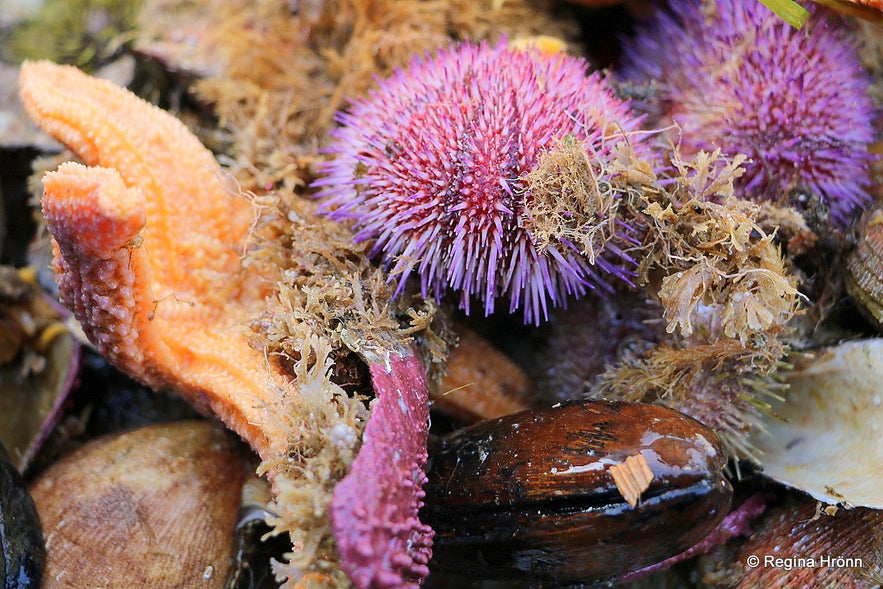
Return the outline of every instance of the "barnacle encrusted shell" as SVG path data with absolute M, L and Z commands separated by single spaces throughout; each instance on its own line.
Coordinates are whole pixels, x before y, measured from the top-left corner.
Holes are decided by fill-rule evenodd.
M 845 284 L 848 292 L 858 307 L 879 329 L 883 329 L 883 211 L 878 205 L 863 221 L 856 247 L 846 260 Z
M 879 442 L 883 424 L 883 339 L 876 338 L 848 342 L 815 351 L 810 358 L 798 365 L 785 376 L 790 386 L 784 403 L 772 401 L 772 410 L 761 417 L 763 427 L 752 431 L 751 442 L 759 450 L 765 474 L 778 481 L 806 492 L 821 502 L 883 509 L 883 446 Z
M 244 455 L 234 437 L 208 422 L 186 421 L 169 424 L 159 424 L 96 440 L 53 465 L 34 482 L 31 492 L 44 527 L 47 549 L 44 588 L 73 588 L 168 587 L 213 589 L 224 586 L 233 551 L 233 535 L 246 467 Z

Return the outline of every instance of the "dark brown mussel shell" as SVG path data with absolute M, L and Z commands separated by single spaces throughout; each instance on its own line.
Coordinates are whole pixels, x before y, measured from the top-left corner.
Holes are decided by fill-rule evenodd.
M 696 544 L 717 526 L 728 511 L 733 490 L 721 472 L 727 460 L 715 434 L 693 419 L 661 406 L 601 401 L 587 401 L 519 412 L 458 431 L 432 450 L 423 518 L 436 530 L 433 570 L 485 578 L 528 578 L 545 586 L 602 583 L 671 557 Z M 616 486 L 609 469 L 639 455 L 652 472 L 652 479 L 633 508 Z
M 4 587 L 18 589 L 36 589 L 41 586 L 43 570 L 45 563 L 45 548 L 43 534 L 37 510 L 20 474 L 10 461 L 4 448 L 0 445 L 0 566 L 0 571 L 3 575 Z

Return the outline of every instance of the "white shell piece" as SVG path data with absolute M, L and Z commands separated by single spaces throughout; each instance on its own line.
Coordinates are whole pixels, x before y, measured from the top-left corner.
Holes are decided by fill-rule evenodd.
M 750 440 L 762 453 L 764 473 L 775 480 L 803 491 L 822 502 L 883 509 L 883 339 L 868 339 L 849 342 L 815 351 L 813 357 L 787 376 L 790 386 L 785 403 L 773 402 L 773 412 L 786 420 L 770 415 L 763 416 L 763 428 L 756 428 Z

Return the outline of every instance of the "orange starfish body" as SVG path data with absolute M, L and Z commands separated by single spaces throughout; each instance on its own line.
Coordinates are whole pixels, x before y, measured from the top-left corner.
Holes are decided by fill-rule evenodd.
M 55 263 L 61 295 L 99 351 L 121 369 L 155 388 L 174 388 L 202 411 L 213 411 L 266 458 L 271 452 L 272 439 L 285 440 L 285 435 L 273 436 L 261 418 L 262 409 L 273 402 L 271 384 L 284 384 L 260 352 L 249 345 L 248 318 L 256 316 L 255 307 L 264 298 L 259 278 L 243 269 L 241 261 L 251 222 L 252 206 L 224 186 L 221 170 L 213 156 L 179 120 L 111 83 L 91 78 L 77 69 L 45 62 L 24 63 L 21 75 L 21 97 L 30 116 L 84 160 L 87 166 L 69 162 L 44 177 L 43 213 L 55 242 Z
M 116 366 L 154 388 L 172 388 L 202 410 L 215 413 L 254 448 L 268 466 L 279 508 L 289 507 L 282 498 L 288 472 L 289 440 L 303 432 L 290 432 L 285 418 L 304 408 L 296 407 L 300 382 L 290 382 L 250 342 L 249 322 L 257 317 L 270 287 L 241 262 L 251 226 L 252 206 L 226 188 L 217 162 L 179 120 L 110 83 L 94 79 L 74 68 L 43 62 L 24 63 L 20 79 L 20 94 L 30 117 L 81 157 L 87 165 L 69 162 L 44 177 L 43 213 L 55 243 L 55 265 L 62 301 L 73 311 L 90 340 Z M 400 356 L 368 358 L 376 397 L 375 407 L 358 457 L 329 504 L 333 531 L 342 549 L 340 566 L 360 589 L 394 589 L 418 586 L 428 573 L 433 532 L 416 517 L 422 504 L 428 411 L 427 386 L 422 364 L 410 350 Z M 317 586 L 314 571 L 303 569 L 289 575 L 289 587 Z M 336 576 L 326 569 L 318 575 L 330 587 Z

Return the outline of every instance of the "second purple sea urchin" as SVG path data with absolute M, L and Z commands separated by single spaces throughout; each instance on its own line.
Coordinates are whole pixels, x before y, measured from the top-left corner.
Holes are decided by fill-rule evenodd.
M 503 43 L 495 45 L 462 43 L 440 51 L 436 56 L 419 59 L 382 82 L 369 97 L 355 101 L 339 118 L 341 125 L 328 152 L 335 156 L 320 169 L 326 175 L 316 183 L 333 218 L 353 220 L 357 240 L 375 239 L 374 255 L 381 254 L 400 290 L 411 273 L 419 273 L 423 295 L 439 298 L 449 289 L 460 292 L 460 306 L 468 312 L 472 298 L 481 300 L 486 314 L 493 312 L 495 299 L 508 296 L 510 311 L 523 309 L 525 322 L 536 323 L 547 317 L 548 306 L 561 306 L 568 295 L 579 296 L 596 287 L 609 288 L 610 277 L 627 278 L 629 260 L 614 240 L 606 239 L 601 255 L 583 255 L 578 246 L 563 238 L 540 244 L 528 230 L 530 220 L 525 205 L 531 198 L 526 176 L 536 168 L 542 155 L 561 142 L 575 140 L 603 162 L 619 140 L 636 145 L 640 117 L 631 113 L 626 103 L 615 97 L 600 74 L 588 74 L 586 61 L 572 56 L 509 48 Z M 623 232 L 620 222 L 601 214 L 612 235 Z
M 652 124 L 675 124 L 671 137 L 685 155 L 720 147 L 726 155 L 746 154 L 745 173 L 739 182 L 743 198 L 795 203 L 794 194 L 808 194 L 820 199 L 835 225 L 844 226 L 859 207 L 869 202 L 867 165 L 869 161 L 868 145 L 874 140 L 874 109 L 867 92 L 869 81 L 860 64 L 852 42 L 836 15 L 815 7 L 803 30 L 795 30 L 755 0 L 673 0 L 667 10 L 660 8 L 651 24 L 626 43 L 620 77 L 633 82 L 648 82 L 656 88 L 653 97 L 638 105 L 651 114 Z

